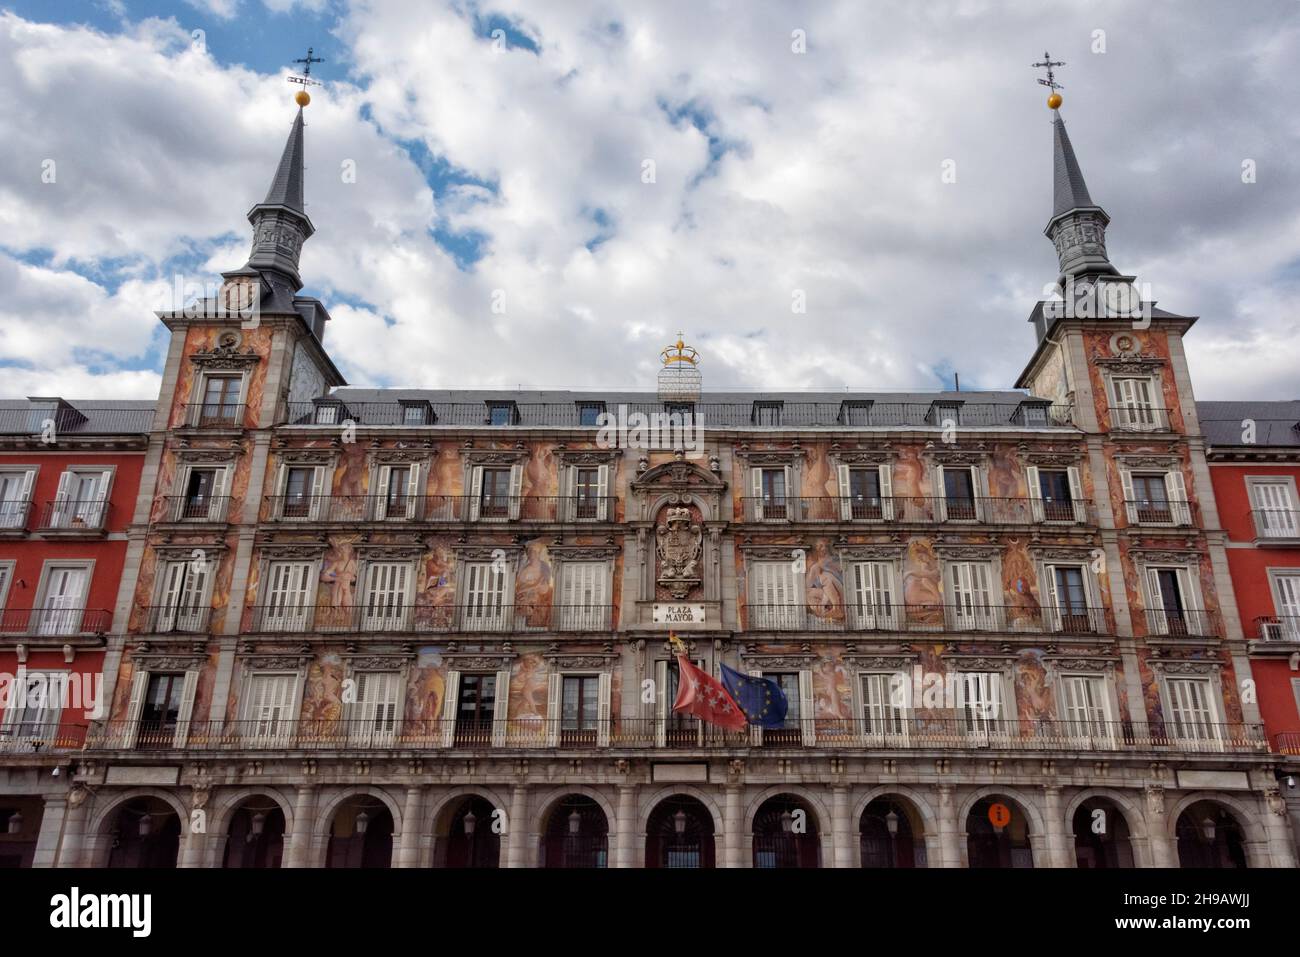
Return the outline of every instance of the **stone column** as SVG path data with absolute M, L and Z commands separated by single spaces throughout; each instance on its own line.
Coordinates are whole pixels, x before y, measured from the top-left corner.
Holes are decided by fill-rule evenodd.
M 1145 816 L 1152 867 L 1178 867 L 1178 862 L 1175 845 L 1168 835 L 1164 789 L 1157 786 L 1147 786 L 1146 791 L 1147 804 Z
M 736 784 L 726 787 L 724 809 L 723 858 L 723 866 L 730 868 L 742 868 L 742 788 Z
M 1077 863 L 1074 855 L 1070 853 L 1068 837 L 1062 817 L 1061 788 L 1055 785 L 1048 785 L 1043 787 L 1046 838 L 1047 862 L 1050 867 L 1074 867 Z
M 1263 803 L 1264 807 L 1263 822 L 1268 840 L 1267 845 L 1273 867 L 1297 868 L 1295 845 L 1289 824 L 1286 802 L 1279 788 L 1270 787 L 1265 790 Z
M 61 796 L 45 798 L 38 838 L 31 866 L 35 868 L 46 868 L 54 866 L 55 856 L 67 809 L 67 799 Z
M 528 795 L 527 786 L 521 783 L 515 786 L 512 793 L 507 836 L 507 852 L 506 867 L 523 868 L 528 866 L 527 857 L 527 837 L 529 832 L 528 811 Z
M 634 867 L 635 803 L 635 787 L 629 784 L 619 785 L 618 792 L 617 818 L 616 825 L 617 843 L 614 866 L 622 868 Z
M 849 820 L 848 793 L 848 786 L 837 786 L 832 788 L 832 817 L 833 867 L 840 868 L 853 868 L 851 838 L 851 825 Z
M 931 866 L 957 868 L 962 866 L 962 860 L 960 840 L 962 832 L 956 817 L 957 813 L 955 790 L 952 785 L 942 784 L 937 786 L 939 800 L 938 805 L 939 842 L 941 860 L 932 862 Z
M 298 786 L 292 832 L 287 857 L 287 866 L 293 868 L 303 868 L 312 867 L 315 863 L 312 859 L 312 837 L 314 826 L 317 796 L 316 786 L 312 783 Z
M 424 785 L 410 785 L 407 790 L 402 817 L 402 827 L 395 866 L 401 868 L 416 868 L 420 866 L 420 845 L 423 829 L 422 823 L 425 791 Z M 489 825 L 490 821 L 483 824 Z
M 67 801 L 68 808 L 63 828 L 63 836 L 58 849 L 56 867 L 81 867 L 85 858 L 84 847 L 86 840 L 85 830 L 88 814 L 89 792 L 79 786 L 70 791 Z

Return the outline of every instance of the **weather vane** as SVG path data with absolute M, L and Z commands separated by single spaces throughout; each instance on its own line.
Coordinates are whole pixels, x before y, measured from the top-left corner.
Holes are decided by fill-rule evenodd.
M 310 46 L 304 58 L 297 58 L 293 62 L 305 65 L 301 75 L 291 75 L 287 78 L 289 83 L 302 85 L 303 89 L 297 92 L 294 98 L 300 107 L 304 107 L 310 103 L 310 96 L 307 90 L 308 85 L 321 85 L 318 81 L 312 80 L 310 74 L 312 63 L 322 63 L 324 58 L 317 58 L 313 56 L 314 49 Z
M 1047 87 L 1052 91 L 1048 99 L 1049 108 L 1056 109 L 1061 105 L 1062 97 L 1057 91 L 1064 87 L 1056 82 L 1053 68 L 1065 65 L 1064 61 L 1052 61 L 1049 53 L 1045 52 L 1043 61 L 1032 64 L 1035 69 L 1046 69 L 1046 78 L 1038 78 L 1037 82 Z

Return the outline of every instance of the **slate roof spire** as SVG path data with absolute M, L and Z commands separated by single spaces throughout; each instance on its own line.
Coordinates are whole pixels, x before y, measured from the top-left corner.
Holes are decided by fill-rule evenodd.
M 302 99 L 269 189 L 264 200 L 249 211 L 248 218 L 254 229 L 253 245 L 249 260 L 245 268 L 278 275 L 290 281 L 295 292 L 303 286 L 298 270 L 299 257 L 303 243 L 313 234 L 314 228 L 305 212 L 303 196 L 304 164 L 304 104 Z
M 1110 220 L 1105 211 L 1092 200 L 1063 120 L 1058 110 L 1053 107 L 1054 145 L 1054 193 L 1053 214 L 1044 232 L 1056 247 L 1060 269 L 1059 284 L 1090 275 L 1118 275 L 1118 271 L 1109 261 L 1105 245 L 1105 230 Z

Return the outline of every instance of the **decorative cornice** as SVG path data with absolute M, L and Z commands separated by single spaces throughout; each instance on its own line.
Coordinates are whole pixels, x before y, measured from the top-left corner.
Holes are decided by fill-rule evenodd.
M 919 655 L 895 656 L 848 654 L 843 654 L 842 659 L 845 663 L 853 665 L 860 669 L 879 671 L 904 671 L 919 663 Z
M 154 652 L 137 652 L 132 654 L 132 660 L 137 670 L 154 672 L 163 671 L 184 671 L 199 670 L 207 660 L 207 656 L 203 654 L 186 654 L 178 653 L 162 654 Z
M 189 464 L 207 463 L 228 464 L 237 460 L 245 452 L 242 444 L 236 442 L 230 447 L 224 449 L 208 448 L 195 448 L 177 447 L 172 451 L 178 462 Z
M 620 546 L 576 545 L 550 545 L 548 551 L 552 559 L 560 561 L 597 561 L 615 558 L 621 551 Z
M 999 544 L 991 542 L 987 544 L 957 543 L 942 542 L 936 540 L 933 544 L 934 552 L 944 559 L 974 560 L 994 558 L 1001 555 L 1002 549 Z
M 354 671 L 401 671 L 417 658 L 414 653 L 386 653 L 384 654 L 345 654 L 343 657 Z
M 336 463 L 338 455 L 337 450 L 306 449 L 300 448 L 283 448 L 278 453 L 279 463 L 291 466 L 300 465 L 322 465 L 331 466 Z
M 579 654 L 549 653 L 544 656 L 554 670 L 564 671 L 579 670 L 603 670 L 609 667 L 620 658 L 617 653 L 597 653 Z
M 1213 660 L 1168 659 L 1150 658 L 1148 664 L 1152 670 L 1159 673 L 1195 675 L 1213 675 L 1219 672 L 1222 666 L 1221 662 Z
M 1094 362 L 1099 366 L 1113 373 L 1124 374 L 1148 374 L 1159 370 L 1168 363 L 1160 356 L 1137 354 L 1139 355 L 1101 356 L 1095 357 Z
M 874 560 L 887 561 L 901 559 L 906 549 L 906 545 L 902 543 L 896 544 L 864 544 L 839 546 L 837 550 L 842 561 L 867 561 Z
M 1140 454 L 1129 454 L 1117 453 L 1114 457 L 1118 465 L 1125 468 L 1151 468 L 1168 469 L 1181 467 L 1183 463 L 1182 457 L 1171 451 L 1166 455 Z
M 424 544 L 416 544 L 392 542 L 364 542 L 354 545 L 354 552 L 358 558 L 367 559 L 373 558 L 396 561 L 403 560 L 415 560 L 423 557 L 426 551 Z
M 855 450 L 837 449 L 833 446 L 828 456 L 834 461 L 845 465 L 866 464 L 890 464 L 899 457 L 900 452 L 887 443 L 876 448 Z
M 508 542 L 497 544 L 452 544 L 451 548 L 457 561 L 494 560 L 497 552 L 503 552 L 508 556 L 519 556 L 523 551 L 523 546 L 517 543 Z
M 579 449 L 571 450 L 555 450 L 555 456 L 559 458 L 560 462 L 567 466 L 610 464 L 617 460 L 620 456 L 620 449 Z
M 283 544 L 269 543 L 260 544 L 262 558 L 271 560 L 288 559 L 313 559 L 322 557 L 329 548 L 328 542 L 316 543 L 287 543 Z
M 743 543 L 738 546 L 747 559 L 754 560 L 790 560 L 795 556 L 791 553 L 798 551 L 808 552 L 809 546 L 803 542 L 793 542 L 786 544 L 755 544 Z
M 761 668 L 789 668 L 802 669 L 812 664 L 816 658 L 811 654 L 797 654 L 775 655 L 748 652 L 742 651 L 739 657 L 743 663 Z
M 788 449 L 750 449 L 747 444 L 743 444 L 735 449 L 736 456 L 745 461 L 751 466 L 776 465 L 787 465 L 807 457 L 807 450 L 796 447 Z
M 479 466 L 490 465 L 513 465 L 526 461 L 529 457 L 529 452 L 527 448 L 506 449 L 489 449 L 461 448 L 461 457 L 467 464 Z
M 481 652 L 477 653 L 461 652 L 445 652 L 442 656 L 443 660 L 454 666 L 458 670 L 478 670 L 489 671 L 502 670 L 519 656 L 513 652 Z
M 981 442 L 969 447 L 948 446 L 938 445 L 932 440 L 927 442 L 925 447 L 920 453 L 922 457 L 929 459 L 936 464 L 947 465 L 980 465 L 984 463 L 990 458 L 992 451 L 987 443 Z
M 685 460 L 676 459 L 644 470 L 632 480 L 631 487 L 634 492 L 644 493 L 651 490 L 706 491 L 717 493 L 726 488 L 726 483 L 717 475 Z
M 237 656 L 248 669 L 252 669 L 272 671 L 299 670 L 311 662 L 311 654 L 290 655 L 286 654 L 266 654 L 237 652 Z

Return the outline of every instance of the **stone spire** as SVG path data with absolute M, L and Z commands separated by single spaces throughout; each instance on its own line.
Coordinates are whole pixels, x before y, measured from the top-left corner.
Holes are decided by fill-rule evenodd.
M 313 234 L 314 228 L 305 212 L 303 200 L 304 116 L 300 105 L 270 187 L 265 199 L 249 211 L 248 218 L 254 229 L 252 250 L 246 267 L 262 272 L 274 272 L 290 280 L 295 291 L 303 286 L 298 271 L 299 256 L 304 241 Z
M 1110 219 L 1103 209 L 1092 201 L 1062 118 L 1054 108 L 1054 202 L 1053 215 L 1044 232 L 1056 247 L 1060 269 L 1059 282 L 1078 279 L 1086 275 L 1117 275 L 1118 271 L 1108 260 L 1105 245 L 1105 229 Z

